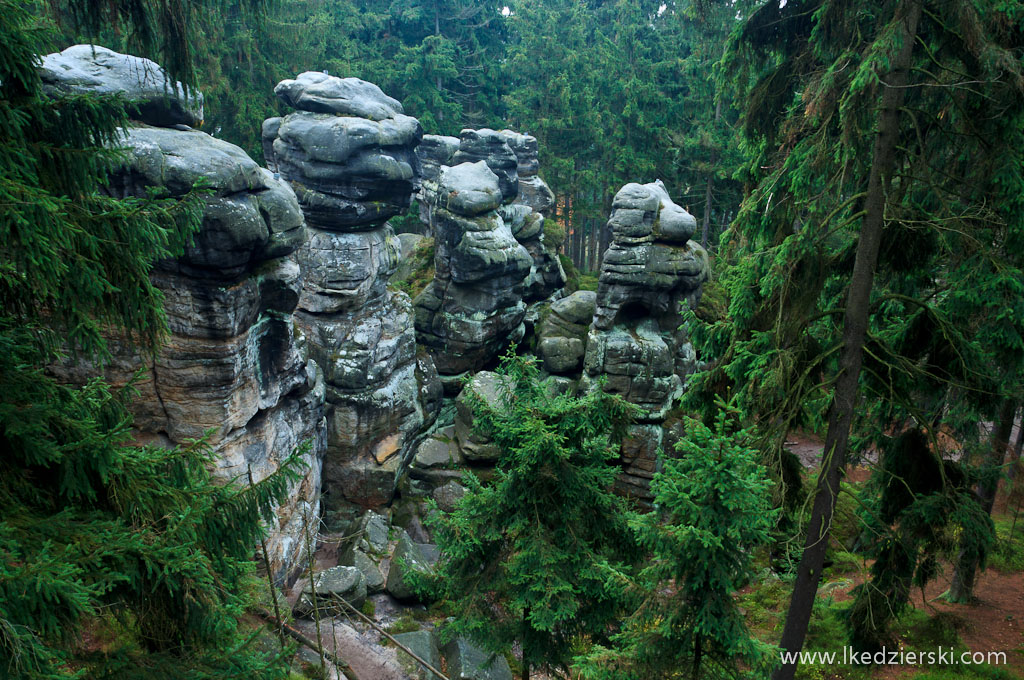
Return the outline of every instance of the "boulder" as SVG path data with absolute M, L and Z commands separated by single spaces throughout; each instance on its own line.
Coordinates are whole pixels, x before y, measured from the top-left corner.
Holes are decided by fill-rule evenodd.
M 197 126 L 203 122 L 203 98 L 201 93 L 193 89 L 187 92 L 180 82 L 171 82 L 162 67 L 148 59 L 122 54 L 101 46 L 93 45 L 74 45 L 61 52 L 46 55 L 41 59 L 40 74 L 44 89 L 52 93 L 87 93 L 101 95 L 119 95 L 130 102 L 128 109 L 133 118 L 150 125 L 168 127 L 176 125 Z
M 406 574 L 410 572 L 421 574 L 427 574 L 432 573 L 434 565 L 440 556 L 435 545 L 416 543 L 403 531 L 392 557 L 386 584 L 386 591 L 399 601 L 414 601 L 419 600 L 419 596 L 413 591 L 406 578 Z
M 137 441 L 174 447 L 210 433 L 207 442 L 213 450 L 213 473 L 222 480 L 251 478 L 258 483 L 279 469 L 284 460 L 306 441 L 301 479 L 294 481 L 269 530 L 267 545 L 273 580 L 283 584 L 298 574 L 305 548 L 305 536 L 314 533 L 320 510 L 320 464 L 326 445 L 323 372 L 309 357 L 304 337 L 293 318 L 301 287 L 301 273 L 293 255 L 307 237 L 302 214 L 291 188 L 255 163 L 240 148 L 196 130 L 133 126 L 124 130 L 118 146 L 124 149 L 121 165 L 112 171 L 107 191 L 117 197 L 140 197 L 156 191 L 174 196 L 187 194 L 198 181 L 210 189 L 202 207 L 201 226 L 182 256 L 157 263 L 150 277 L 162 294 L 169 333 L 156 356 L 142 358 L 118 337 L 110 338 L 111 360 L 102 367 L 71 363 L 53 368 L 65 381 L 81 383 L 101 374 L 116 388 L 133 381 L 140 368 L 146 376 L 134 382 L 139 394 L 130 402 Z M 100 48 L 78 47 L 43 58 L 44 66 L 62 71 L 59 88 L 65 91 L 115 93 L 138 100 L 141 118 L 157 125 L 195 121 L 191 116 L 201 116 L 199 93 L 185 97 L 168 85 L 157 64 Z M 164 99 L 177 92 L 177 105 Z
M 309 617 L 318 612 L 321 617 L 352 614 L 342 601 L 358 609 L 365 603 L 367 595 L 367 585 L 366 578 L 360 570 L 351 566 L 336 566 L 315 574 L 312 585 L 307 585 L 303 590 L 293 610 L 297 616 Z
M 432 423 L 440 407 L 441 386 L 429 355 L 417 352 L 412 307 L 408 295 L 388 289 L 388 281 L 398 270 L 402 257 L 402 243 L 385 219 L 406 211 L 419 184 L 419 162 L 414 151 L 423 133 L 417 120 L 404 115 L 401 104 L 372 84 L 352 78 L 343 79 L 309 71 L 278 85 L 275 91 L 285 103 L 300 110 L 263 124 L 264 145 L 282 177 L 294 186 L 311 235 L 295 256 L 302 270 L 302 285 L 296 318 L 309 343 L 310 353 L 324 369 L 328 422 L 327 450 L 323 469 L 326 522 L 337 529 L 367 508 L 381 508 L 391 502 L 399 476 L 408 464 L 424 430 Z
M 490 655 L 474 645 L 463 637 L 458 637 L 444 647 L 444 655 L 447 662 L 448 677 L 452 680 L 514 680 L 511 671 L 505 658 L 499 655 Z
M 657 451 L 663 445 L 660 425 L 684 389 L 687 376 L 695 369 L 698 362 L 685 330 L 681 310 L 684 303 L 695 309 L 708 275 L 707 251 L 690 239 L 697 224 L 690 214 L 672 202 L 662 182 L 626 185 L 616 194 L 608 224 L 612 239 L 602 264 L 592 323 L 588 331 L 581 388 L 592 390 L 603 376 L 606 389 L 641 407 L 642 411 L 622 451 L 626 470 L 618 487 L 642 498 L 649 497 L 646 487 L 657 463 Z
M 393 636 L 397 642 L 406 647 L 420 658 L 436 669 L 441 670 L 441 657 L 436 636 L 433 631 L 422 630 L 397 634 Z M 411 656 L 400 650 L 398 651 L 398 660 L 413 680 L 436 680 L 436 676 L 430 671 L 425 668 Z
M 467 461 L 494 463 L 501 457 L 501 450 L 488 435 L 474 431 L 474 416 L 471 404 L 471 394 L 482 400 L 488 409 L 506 409 L 507 388 L 503 383 L 503 377 L 487 370 L 477 373 L 459 394 L 456 400 L 455 435 L 461 454 Z
M 386 580 L 377 563 L 361 549 L 350 547 L 339 557 L 339 565 L 355 567 L 361 572 L 365 580 L 367 593 L 372 594 L 383 592 Z

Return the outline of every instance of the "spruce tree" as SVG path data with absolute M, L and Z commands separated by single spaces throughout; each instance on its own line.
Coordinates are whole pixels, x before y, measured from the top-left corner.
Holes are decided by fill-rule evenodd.
M 45 33 L 25 0 L 0 0 L 0 154 L 0 451 L 0 676 L 18 678 L 110 677 L 129 678 L 272 678 L 284 674 L 283 659 L 254 652 L 237 627 L 246 602 L 254 544 L 295 472 L 296 458 L 287 463 L 283 472 L 251 488 L 214 484 L 208 471 L 211 452 L 200 441 L 177 450 L 133 445 L 124 394 L 115 394 L 98 379 L 78 389 L 58 384 L 45 369 L 69 351 L 96 362 L 107 356 L 106 339 L 113 332 L 145 354 L 156 351 L 164 330 L 161 296 L 148 278 L 153 261 L 178 254 L 199 225 L 203 196 L 201 188 L 179 198 L 112 199 L 104 190 L 109 171 L 120 161 L 118 128 L 127 123 L 127 102 L 116 98 L 43 93 L 36 69 Z M 154 40 L 179 36 L 165 25 L 182 26 L 171 2 L 152 24 L 135 22 L 139 3 L 123 2 L 103 5 L 123 24 Z M 83 630 L 121 630 L 105 650 L 82 644 Z M 180 75 L 190 73 L 185 63 L 170 59 Z
M 531 668 L 568 671 L 574 645 L 584 636 L 603 636 L 621 613 L 631 561 L 637 557 L 636 544 L 628 525 L 625 501 L 611 491 L 617 468 L 613 463 L 634 409 L 620 398 L 598 390 L 581 397 L 552 393 L 532 361 L 509 354 L 503 359 L 499 372 L 503 379 L 499 406 L 491 408 L 478 396 L 473 399 L 474 428 L 490 437 L 502 450 L 493 481 L 484 484 L 471 475 L 466 477 L 467 492 L 451 513 L 437 515 L 433 525 L 441 557 L 433 583 L 436 595 L 447 602 L 456 619 L 443 630 L 446 636 L 466 635 L 494 654 L 508 653 L 517 644 L 522 652 L 523 678 Z
M 635 518 L 631 524 L 643 549 L 651 555 L 638 580 L 643 594 L 640 605 L 624 620 L 622 631 L 612 637 L 612 648 L 597 647 L 581 661 L 582 676 L 591 680 L 740 677 L 751 670 L 761 674 L 772 666 L 771 647 L 753 638 L 732 595 L 753 575 L 751 565 L 754 551 L 768 542 L 774 514 L 770 507 L 770 482 L 760 463 L 760 453 L 749 446 L 749 432 L 736 429 L 737 414 L 722 403 L 713 429 L 696 420 L 687 419 L 684 438 L 676 445 L 676 456 L 663 460 L 664 468 L 654 476 L 651 486 L 657 510 Z

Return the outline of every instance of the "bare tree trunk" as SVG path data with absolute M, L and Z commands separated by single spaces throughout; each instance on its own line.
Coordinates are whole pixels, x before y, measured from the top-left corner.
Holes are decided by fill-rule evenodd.
M 1024 409 L 1022 409 L 1020 421 L 1015 445 L 1009 462 L 1008 475 L 1011 482 L 1015 479 L 1017 469 L 1024 451 Z
M 822 463 L 804 550 L 799 565 L 780 645 L 785 652 L 796 654 L 802 649 L 822 572 L 841 475 L 845 467 L 870 310 L 870 296 L 884 222 L 885 190 L 895 164 L 900 116 L 918 24 L 922 9 L 918 0 L 908 4 L 903 20 L 902 44 L 892 63 L 887 86 L 883 91 L 861 228 L 844 318 L 843 343 L 838 376 L 829 413 L 829 422 Z M 773 680 L 793 680 L 797 663 L 785 663 L 773 673 Z
M 709 231 L 712 208 L 713 185 L 714 177 L 714 170 L 718 160 L 717 152 L 713 152 L 710 161 L 710 167 L 707 180 L 705 196 L 705 205 L 702 228 L 701 246 L 707 249 L 709 241 Z M 721 117 L 721 100 L 716 102 L 714 122 L 717 125 Z
M 950 601 L 964 603 L 972 601 L 974 588 L 979 560 L 978 555 L 961 550 L 950 586 L 949 595 Z M 1018 404 L 1008 398 L 1001 407 L 997 427 L 994 434 L 988 462 L 993 465 L 1002 465 L 1007 453 Z M 998 480 L 986 480 L 977 486 L 975 494 L 983 510 L 989 515 L 992 511 L 998 486 Z

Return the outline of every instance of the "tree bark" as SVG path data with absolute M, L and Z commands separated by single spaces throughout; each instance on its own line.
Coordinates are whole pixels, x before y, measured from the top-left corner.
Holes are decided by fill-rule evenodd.
M 950 584 L 949 599 L 953 602 L 965 603 L 973 600 L 973 593 L 978 565 L 978 556 L 961 550 L 957 560 L 957 564 Z M 997 427 L 993 437 L 992 446 L 987 463 L 998 466 L 1003 464 L 1009 445 L 1017 408 L 1017 403 L 1008 398 L 1001 407 Z M 998 479 L 990 481 L 986 480 L 978 484 L 975 494 L 984 512 L 990 515 L 993 509 L 998 485 Z
M 713 191 L 714 169 L 718 161 L 717 152 L 712 152 L 706 187 L 705 200 L 705 204 L 702 229 L 701 244 L 705 249 L 708 247 Z M 716 128 L 721 116 L 721 99 L 716 104 L 714 121 Z
M 1021 421 L 1018 427 L 1018 431 L 1015 445 L 1009 462 L 1008 475 L 1010 482 L 1014 481 L 1019 463 L 1024 452 L 1024 409 L 1021 412 Z
M 922 8 L 918 0 L 908 4 L 903 20 L 902 44 L 893 61 L 887 84 L 883 89 L 880 112 L 864 206 L 864 213 L 844 318 L 843 343 L 838 377 L 829 414 L 824 454 L 805 545 L 799 566 L 780 644 L 783 651 L 796 654 L 802 649 L 822 571 L 841 475 L 845 467 L 850 433 L 863 357 L 863 347 L 869 322 L 870 298 L 884 221 L 886 185 L 895 165 L 901 108 L 907 83 L 915 39 Z M 773 675 L 773 680 L 793 680 L 797 663 L 788 663 L 780 666 Z

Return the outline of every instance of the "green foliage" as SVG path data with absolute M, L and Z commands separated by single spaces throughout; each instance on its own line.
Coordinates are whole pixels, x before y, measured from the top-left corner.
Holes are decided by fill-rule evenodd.
M 414 299 L 430 284 L 434 277 L 434 267 L 435 243 L 433 238 L 423 238 L 416 246 L 407 259 L 407 264 L 402 265 L 402 271 L 408 273 L 401 278 L 393 281 L 394 285 Z
M 123 678 L 270 678 L 285 675 L 283 659 L 254 649 L 255 638 L 241 633 L 237 620 L 248 600 L 253 546 L 296 473 L 297 458 L 288 459 L 282 472 L 249 489 L 214 483 L 208 471 L 211 452 L 201 441 L 176 450 L 133 445 L 124 394 L 115 394 L 97 379 L 77 389 L 59 384 L 43 368 L 63 358 L 59 349 L 76 350 L 84 360 L 103 360 L 111 334 L 144 352 L 155 352 L 164 327 L 159 294 L 148 278 L 153 261 L 177 255 L 200 222 L 202 190 L 181 197 L 116 200 L 104 190 L 110 171 L 119 160 L 117 128 L 126 120 L 126 101 L 88 96 L 44 96 L 35 67 L 44 36 L 26 1 L 0 0 L 0 115 L 6 121 L 0 139 L 0 439 L 0 635 L 0 676 L 18 678 L 111 677 Z M 132 40 L 165 45 L 171 71 L 189 80 L 188 42 L 179 40 L 191 24 L 195 3 L 164 3 L 159 14 L 152 4 L 127 1 L 102 4 L 71 2 L 73 12 L 96 11 L 90 20 L 133 29 Z M 119 631 L 102 651 L 78 644 L 84 625 L 114 627 Z
M 544 219 L 543 224 L 543 242 L 545 247 L 553 251 L 558 251 L 564 243 L 567 235 L 565 227 L 555 220 L 549 219 Z
M 678 457 L 664 460 L 664 469 L 655 475 L 651 487 L 658 510 L 638 518 L 632 524 L 642 546 L 652 557 L 639 576 L 645 593 L 641 605 L 626 619 L 621 632 L 613 636 L 614 649 L 597 648 L 583 661 L 583 676 L 597 680 L 682 677 L 738 677 L 751 670 L 762 672 L 772 665 L 771 649 L 751 636 L 732 594 L 753 575 L 751 553 L 768 542 L 774 514 L 770 509 L 769 483 L 759 462 L 759 453 L 748 445 L 750 434 L 731 423 L 737 415 L 722 404 L 713 430 L 697 420 L 688 419 L 685 436 L 677 446 Z
M 881 468 L 866 491 L 877 495 L 866 504 L 866 523 L 870 540 L 865 553 L 873 560 L 870 580 L 855 590 L 856 598 L 848 613 L 847 623 L 851 645 L 858 651 L 875 651 L 892 642 L 891 625 L 908 606 L 911 588 L 922 589 L 940 573 L 940 559 L 953 560 L 961 549 L 973 552 L 983 566 L 994 535 L 992 520 L 981 507 L 971 487 L 977 476 L 959 464 L 941 460 L 931 451 L 923 434 L 917 430 L 908 430 L 893 439 L 883 452 Z
M 623 500 L 610 491 L 617 469 L 612 463 L 635 409 L 621 399 L 598 389 L 584 396 L 553 395 L 542 381 L 535 363 L 510 353 L 501 360 L 500 406 L 491 409 L 478 395 L 471 396 L 475 430 L 490 437 L 503 450 L 493 481 L 486 486 L 471 475 L 466 478 L 467 492 L 451 514 L 438 513 L 433 524 L 441 556 L 433 586 L 436 595 L 448 601 L 456 619 L 443 630 L 446 636 L 467 635 L 492 653 L 503 654 L 518 642 L 524 663 L 532 668 L 565 669 L 581 636 L 602 635 L 621 613 L 630 565 L 637 553 Z

